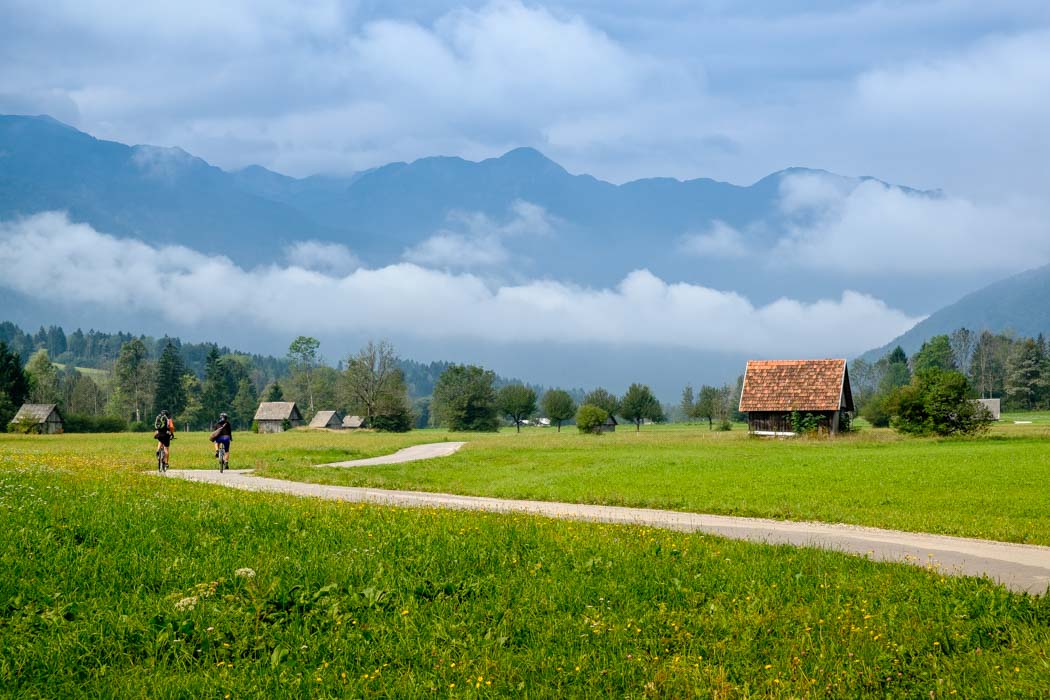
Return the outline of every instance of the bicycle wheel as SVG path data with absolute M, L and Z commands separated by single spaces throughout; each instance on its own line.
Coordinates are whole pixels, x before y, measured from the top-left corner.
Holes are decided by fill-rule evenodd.
M 225 450 L 224 445 L 220 443 L 218 450 L 218 464 L 220 473 L 224 472 L 226 466 L 225 461 Z
M 164 452 L 162 448 L 158 448 L 156 453 L 157 459 L 157 467 L 159 473 L 163 473 L 166 469 L 166 465 L 164 462 Z

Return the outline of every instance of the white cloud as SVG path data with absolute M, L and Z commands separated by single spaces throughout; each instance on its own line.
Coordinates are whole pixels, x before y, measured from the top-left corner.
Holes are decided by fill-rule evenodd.
M 496 221 L 482 212 L 452 212 L 449 216 L 450 223 L 455 229 L 444 229 L 404 252 L 402 256 L 404 260 L 424 265 L 445 268 L 479 268 L 500 266 L 510 260 L 511 254 L 504 242 L 517 237 L 551 237 L 558 223 L 557 218 L 549 215 L 543 207 L 518 199 L 510 206 L 510 218 L 503 222 Z
M 346 245 L 335 243 L 309 240 L 296 242 L 285 249 L 285 258 L 290 265 L 319 272 L 338 275 L 347 274 L 361 266 L 360 261 Z
M 686 254 L 704 258 L 723 259 L 743 258 L 749 254 L 744 238 L 738 230 L 721 221 L 714 221 L 707 232 L 683 236 L 678 247 Z
M 805 223 L 792 224 L 789 234 L 779 242 L 774 254 L 782 262 L 806 267 L 879 274 L 891 277 L 896 274 L 924 276 L 975 271 L 1012 271 L 1036 266 L 1050 259 L 1050 221 L 1046 205 L 1016 198 L 1002 204 L 985 204 L 958 197 L 923 195 L 869 180 L 844 188 L 839 177 L 815 174 L 785 176 L 781 183 L 782 209 Z
M 45 300 L 82 303 L 157 315 L 190 326 L 214 315 L 215 280 L 220 280 L 224 305 L 234 310 L 229 323 L 291 333 L 307 327 L 313 333 L 354 330 L 378 335 L 407 334 L 426 339 L 582 343 L 738 352 L 764 356 L 843 356 L 878 346 L 918 321 L 865 294 L 847 291 L 839 298 L 806 303 L 784 298 L 760 307 L 737 294 L 684 283 L 669 284 L 643 269 L 631 273 L 615 288 L 591 289 L 546 280 L 491 288 L 475 275 L 442 272 L 407 263 L 376 269 L 360 268 L 344 276 L 291 267 L 272 266 L 246 271 L 226 259 L 175 246 L 156 249 L 142 242 L 100 234 L 87 225 L 70 223 L 64 214 L 48 213 L 0 225 L 0 267 L 6 271 L 0 285 Z
M 500 265 L 508 261 L 510 256 L 500 239 L 492 236 L 472 237 L 450 232 L 444 232 L 432 236 L 405 252 L 403 256 L 405 260 L 424 265 L 446 268 L 466 268 L 489 267 Z

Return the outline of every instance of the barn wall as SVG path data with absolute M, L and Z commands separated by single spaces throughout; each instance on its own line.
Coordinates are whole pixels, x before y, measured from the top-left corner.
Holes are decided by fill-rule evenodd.
M 284 431 L 283 425 L 283 421 L 265 420 L 260 420 L 258 423 L 259 433 L 279 433 Z

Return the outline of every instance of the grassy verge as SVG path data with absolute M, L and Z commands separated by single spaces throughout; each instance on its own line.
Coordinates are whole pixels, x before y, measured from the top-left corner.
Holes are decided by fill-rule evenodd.
M 812 550 L 752 545 L 697 535 L 502 515 L 379 508 L 239 492 L 141 475 L 150 463 L 121 438 L 78 435 L 76 443 L 52 437 L 0 439 L 0 687 L 15 696 L 311 696 L 352 696 L 767 697 L 1037 697 L 1046 690 L 1050 637 L 1050 601 L 1009 593 L 985 580 L 942 577 L 935 572 Z M 245 440 L 242 454 L 264 454 L 276 443 Z M 317 455 L 291 435 L 304 460 Z
M 643 429 L 641 433 L 625 430 L 601 436 L 581 436 L 572 431 L 537 430 L 486 435 L 453 436 L 469 442 L 457 455 L 432 461 L 348 469 L 319 469 L 303 464 L 279 463 L 263 454 L 257 459 L 258 473 L 281 478 L 344 485 L 405 489 L 489 496 L 661 508 L 732 515 L 847 523 L 1050 546 L 1050 460 L 1046 459 L 1050 443 L 1045 425 L 999 427 L 986 437 L 962 440 L 901 439 L 889 431 L 870 430 L 838 440 L 769 440 L 749 438 L 742 432 L 718 433 L 699 427 Z

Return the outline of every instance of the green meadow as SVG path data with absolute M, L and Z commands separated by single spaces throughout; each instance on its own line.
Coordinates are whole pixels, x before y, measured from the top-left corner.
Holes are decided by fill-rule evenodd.
M 1050 545 L 1050 422 L 1036 421 L 1029 425 L 1003 424 L 981 439 L 904 439 L 887 430 L 866 430 L 838 439 L 769 440 L 749 437 L 742 428 L 724 434 L 701 426 L 645 426 L 640 433 L 631 428 L 600 436 L 580 435 L 574 430 L 534 429 L 520 433 L 458 436 L 434 433 L 430 440 L 457 439 L 469 442 L 458 454 L 438 460 L 361 468 L 317 468 L 299 461 L 261 454 L 253 464 L 262 475 L 331 484 L 668 509 L 717 514 L 835 522 L 1026 543 Z M 373 449 L 364 436 L 332 434 L 325 439 Z M 407 439 L 423 441 L 424 430 Z M 390 438 L 392 446 L 402 446 L 401 438 Z M 301 438 L 288 436 L 289 444 Z
M 943 576 L 935 570 L 877 563 L 838 553 L 728 541 L 710 536 L 510 515 L 365 506 L 236 491 L 152 476 L 152 442 L 146 434 L 37 436 L 0 435 L 0 694 L 18 697 L 719 697 L 1040 697 L 1050 683 L 1050 603 L 1047 598 L 1013 594 L 987 580 Z M 232 465 L 290 477 L 351 483 L 847 521 L 1047 543 L 1047 424 L 1003 426 L 979 441 L 904 440 L 877 430 L 833 442 L 752 440 L 740 432 L 712 433 L 698 426 L 650 428 L 595 437 L 546 430 L 465 436 L 433 430 L 391 435 L 296 431 L 280 435 L 235 435 Z M 335 470 L 310 465 L 387 453 L 404 446 L 446 439 L 469 440 L 462 453 L 429 463 Z M 214 468 L 205 435 L 189 433 L 173 443 L 173 468 Z M 953 496 L 926 502 L 939 489 Z

